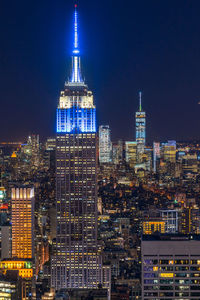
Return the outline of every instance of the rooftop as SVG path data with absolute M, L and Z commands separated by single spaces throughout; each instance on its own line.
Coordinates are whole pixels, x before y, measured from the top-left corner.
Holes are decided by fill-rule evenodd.
M 196 235 L 190 234 L 192 235 L 175 234 L 162 234 L 158 233 L 160 234 L 148 235 L 143 235 L 142 237 L 142 241 L 175 241 L 186 241 L 193 240 L 200 241 L 200 235 Z

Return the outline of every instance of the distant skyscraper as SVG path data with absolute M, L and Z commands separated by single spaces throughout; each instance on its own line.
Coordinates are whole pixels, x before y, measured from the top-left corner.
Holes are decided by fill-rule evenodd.
M 32 259 L 34 256 L 34 197 L 34 188 L 29 186 L 19 186 L 21 187 L 12 188 L 12 193 L 11 197 L 12 201 L 12 257 L 15 257 L 25 259 Z
M 81 73 L 80 60 L 80 54 L 78 42 L 78 22 L 77 5 L 75 5 L 74 40 L 74 48 L 72 56 L 72 74 L 70 80 L 65 83 L 65 87 L 61 94 L 57 111 L 57 129 L 56 152 L 56 198 L 57 220 L 56 247 L 55 251 L 56 255 L 52 259 L 52 268 L 51 285 L 57 290 L 64 289 L 83 288 L 92 289 L 97 288 L 99 284 L 103 284 L 103 274 L 102 261 L 97 240 L 97 141 L 96 118 L 96 108 L 93 102 L 93 95 L 83 80 Z
M 136 113 L 135 117 L 136 123 L 136 138 L 137 148 L 138 160 L 141 160 L 141 157 L 144 152 L 145 145 L 146 141 L 146 114 L 142 109 L 142 94 L 143 93 L 139 92 L 139 109 Z
M 40 155 L 39 150 L 39 135 L 32 134 L 32 135 L 28 137 L 28 140 L 27 145 L 30 149 L 31 153 L 31 162 L 33 167 L 38 167 L 39 165 L 40 160 L 39 153 Z
M 56 148 L 56 138 L 54 137 L 49 137 L 48 139 L 47 137 L 46 146 L 46 150 L 50 151 L 54 151 Z
M 158 142 L 154 142 L 153 145 L 153 170 L 156 174 L 157 170 L 157 164 L 158 160 L 160 157 L 160 143 Z
M 108 125 L 101 125 L 99 128 L 99 162 L 102 163 L 110 163 L 112 160 L 112 148 L 111 137 L 111 133 L 110 129 Z
M 135 142 L 129 141 L 131 142 L 127 141 L 125 143 L 125 153 L 126 163 L 129 164 L 130 167 L 133 168 L 137 161 L 137 143 Z
M 113 144 L 112 147 L 112 160 L 114 164 L 120 164 L 124 159 L 124 142 L 122 140 L 118 140 L 117 144 Z
M 169 141 L 166 143 L 162 143 L 161 146 L 161 156 L 165 162 L 169 162 L 174 163 L 176 162 L 176 141 Z

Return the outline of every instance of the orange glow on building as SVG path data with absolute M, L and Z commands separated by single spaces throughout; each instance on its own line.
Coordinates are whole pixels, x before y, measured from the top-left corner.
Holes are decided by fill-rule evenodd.
M 143 222 L 143 234 L 147 234 L 147 235 L 149 234 L 150 235 L 157 231 L 161 233 L 165 233 L 165 222 L 163 221 L 147 221 Z
M 13 152 L 11 156 L 11 158 L 16 158 L 17 157 L 16 152 Z
M 15 270 L 19 271 L 19 276 L 26 279 L 34 277 L 33 276 L 33 272 L 32 263 L 31 261 L 15 260 L 2 260 L 0 263 L 0 269 L 2 272 L 2 273 L 6 275 L 7 271 Z
M 31 187 L 21 187 L 19 188 L 12 188 L 12 257 L 15 257 L 25 259 L 31 259 L 33 256 L 33 245 L 34 213 L 34 189 Z
M 8 204 L 4 204 L 0 206 L 0 210 L 8 210 Z

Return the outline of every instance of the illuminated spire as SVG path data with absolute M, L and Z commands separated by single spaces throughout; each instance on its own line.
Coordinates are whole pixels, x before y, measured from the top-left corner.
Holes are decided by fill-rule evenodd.
M 75 83 L 83 83 L 83 80 L 81 75 L 80 60 L 80 55 L 78 39 L 78 19 L 77 4 L 75 4 L 74 21 L 74 47 L 72 57 L 72 74 L 70 82 Z
M 73 54 L 79 54 L 78 43 L 78 17 L 77 8 L 77 4 L 75 4 L 75 8 L 74 23 L 74 47 Z
M 142 109 L 142 93 L 140 90 L 139 95 L 139 110 L 141 113 Z

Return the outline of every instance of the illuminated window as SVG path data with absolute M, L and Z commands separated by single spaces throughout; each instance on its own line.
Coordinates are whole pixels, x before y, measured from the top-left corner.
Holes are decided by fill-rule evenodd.
M 160 273 L 159 276 L 163 278 L 170 278 L 174 277 L 174 274 L 172 273 Z

